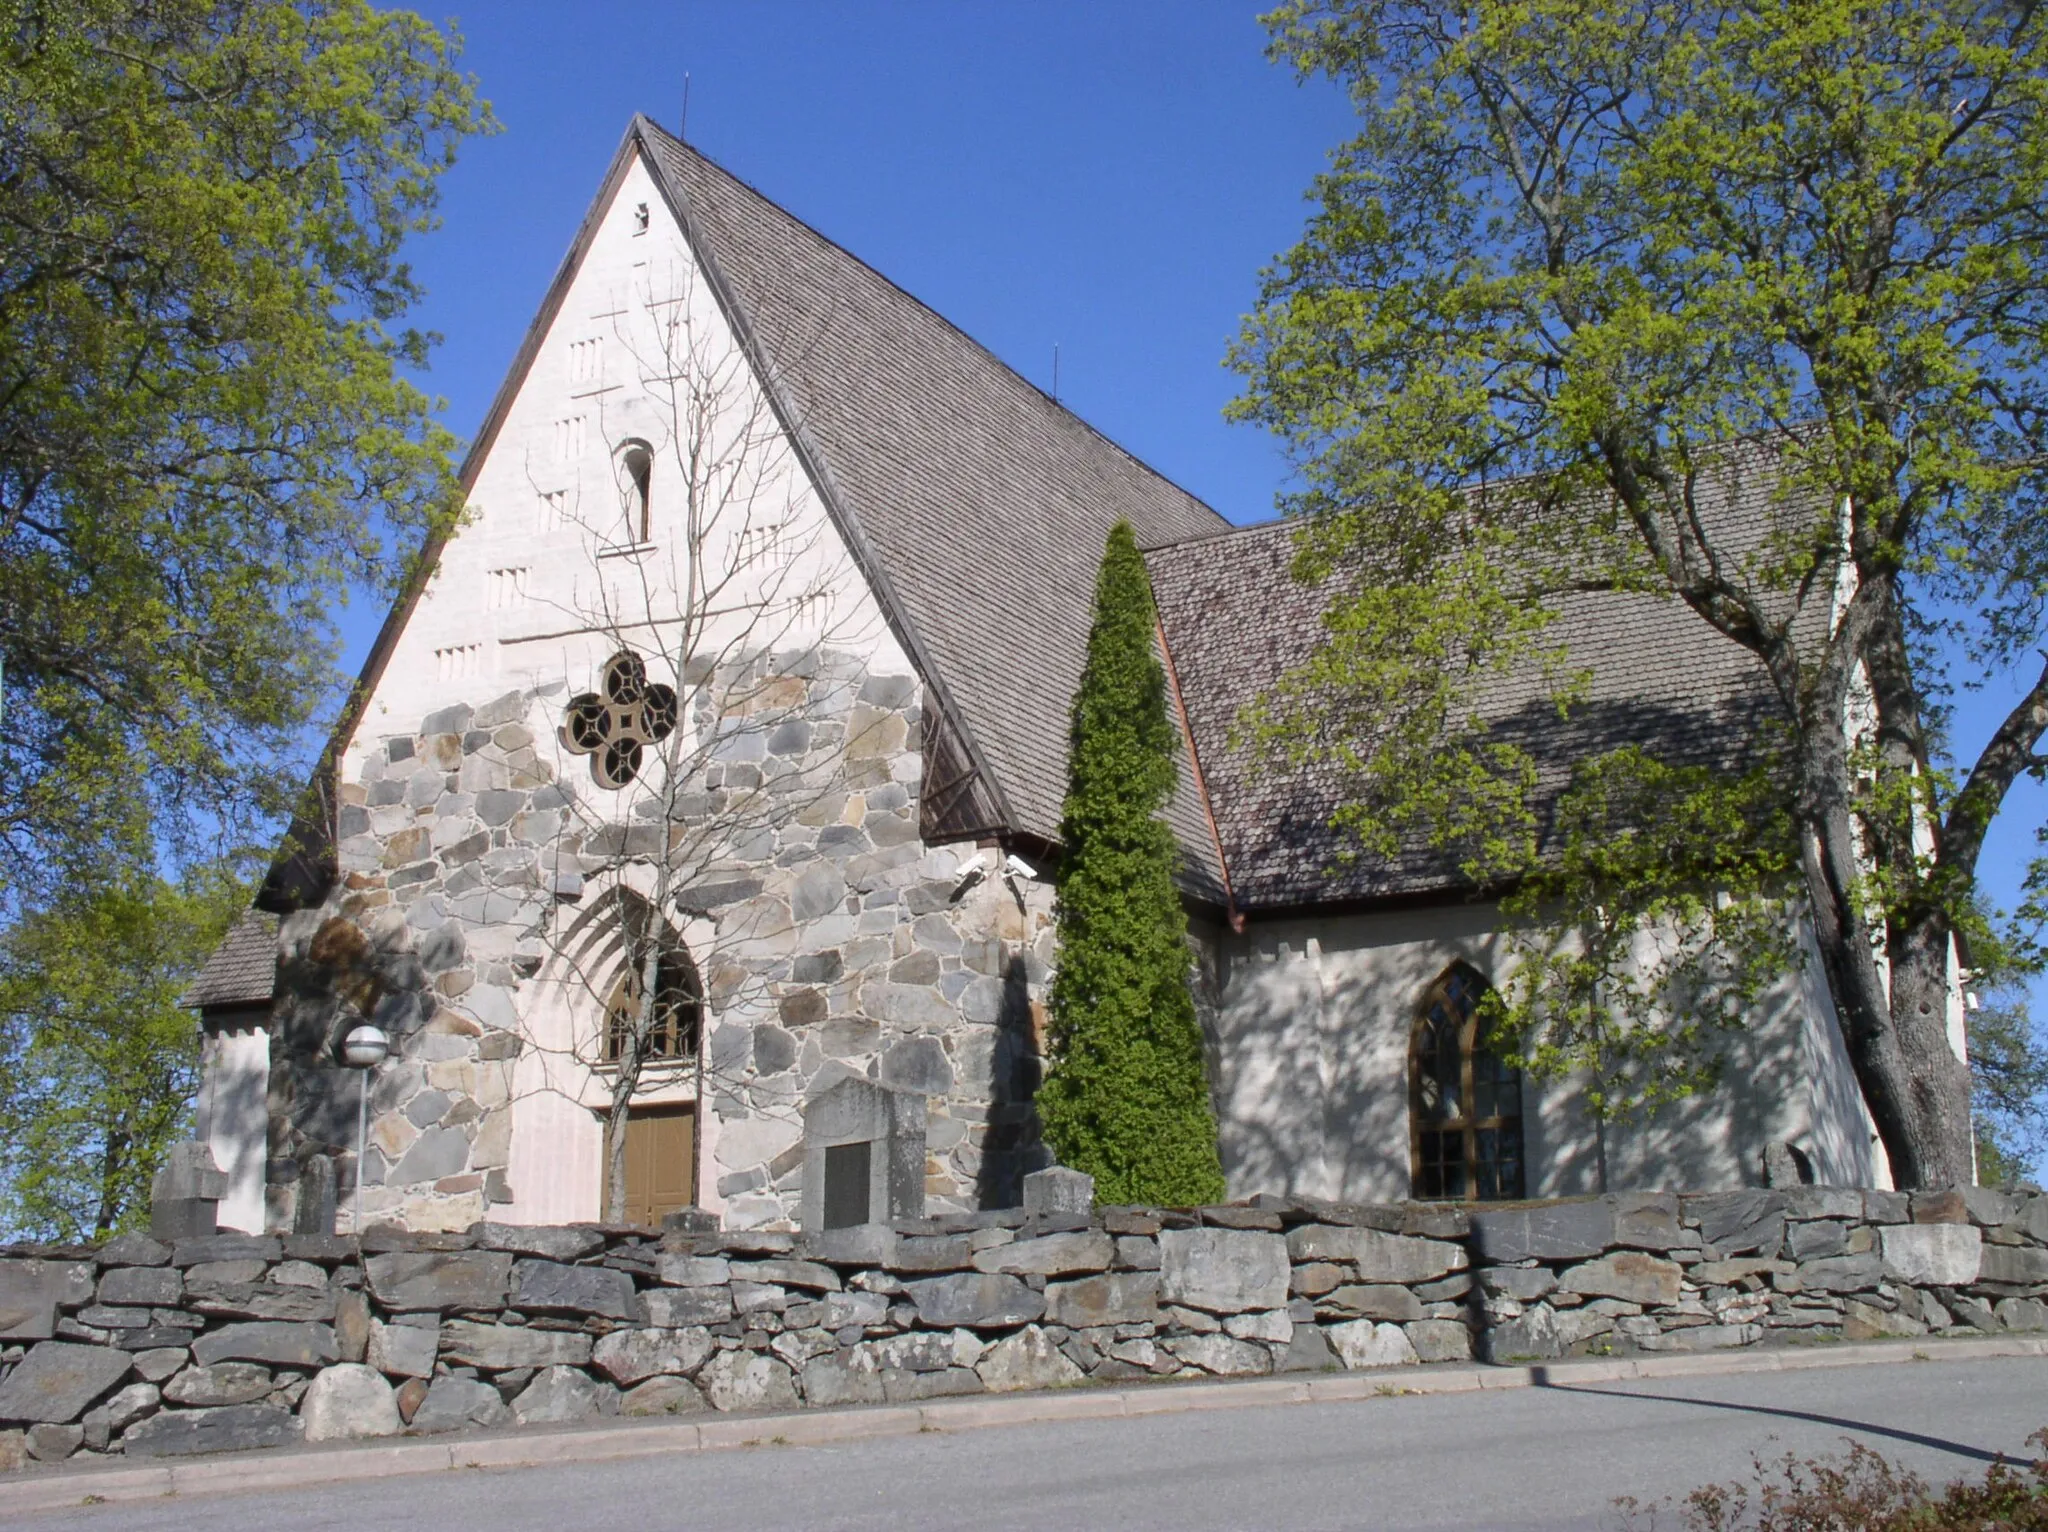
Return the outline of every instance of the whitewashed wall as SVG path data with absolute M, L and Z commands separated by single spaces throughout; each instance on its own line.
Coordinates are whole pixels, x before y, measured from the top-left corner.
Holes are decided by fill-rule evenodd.
M 872 673 L 909 675 L 910 668 L 786 441 L 770 433 L 771 413 L 704 276 L 642 162 L 635 158 L 624 174 L 472 485 L 466 517 L 396 646 L 345 766 L 373 747 L 384 728 L 403 730 L 440 707 L 561 681 L 571 693 L 591 687 L 621 625 L 673 616 L 689 572 L 675 538 L 687 432 L 657 364 L 674 349 L 661 333 L 679 303 L 688 310 L 685 329 L 728 394 L 714 413 L 713 458 L 750 457 L 760 475 L 743 490 L 751 504 L 727 523 L 728 540 L 739 538 L 739 521 L 782 528 L 782 546 L 801 555 L 795 566 L 769 559 L 781 603 L 817 586 L 833 598 L 774 616 L 774 632 L 789 649 L 828 631 L 838 647 L 858 633 L 869 647 Z M 652 447 L 652 534 L 644 541 L 626 539 L 613 449 L 632 440 Z M 736 587 L 724 628 L 756 620 Z M 718 542 L 706 561 L 727 570 L 738 551 Z
M 1424 994 L 1452 961 L 1463 960 L 1499 983 L 1510 961 L 1492 903 L 1253 924 L 1242 937 L 1210 929 L 1200 934 L 1213 951 L 1212 1064 L 1226 1174 L 1234 1197 L 1271 1189 L 1358 1202 L 1405 1197 L 1411 1189 L 1407 1073 L 1410 1030 Z M 1816 968 L 1808 963 L 1778 987 L 1757 1023 L 1728 1037 L 1721 1088 L 1642 1120 L 1597 1127 L 1572 1084 L 1524 1082 L 1524 1138 L 1529 1196 L 1562 1196 L 1600 1191 L 1604 1150 L 1607 1189 L 1720 1187 L 1760 1183 L 1766 1143 L 1793 1142 L 1813 1158 L 1818 1179 L 1834 1185 L 1889 1185 Z
M 265 1225 L 265 1179 L 268 1133 L 269 1032 L 253 1018 L 245 1024 L 208 1025 L 202 1041 L 203 1080 L 195 1135 L 208 1145 L 217 1166 L 228 1176 L 228 1194 L 216 1209 L 219 1228 L 261 1234 Z

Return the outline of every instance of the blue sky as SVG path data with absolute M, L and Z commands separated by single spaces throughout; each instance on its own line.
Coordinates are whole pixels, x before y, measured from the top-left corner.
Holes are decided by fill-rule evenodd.
M 416 244 L 411 258 L 430 295 L 418 317 L 446 337 L 427 381 L 448 400 L 447 423 L 461 435 L 473 432 L 634 110 L 676 128 L 690 74 L 689 138 L 717 160 L 917 295 L 1038 383 L 1049 387 L 1057 343 L 1062 398 L 1099 428 L 1237 521 L 1269 516 L 1282 467 L 1267 438 L 1221 420 L 1234 383 L 1220 362 L 1265 264 L 1301 227 L 1304 191 L 1351 119 L 1340 94 L 1268 63 L 1254 7 L 1239 0 L 1119 0 L 1119 4 L 779 3 L 586 4 L 575 7 L 503 0 L 457 17 L 474 71 L 505 130 L 468 148 L 444 184 L 443 228 Z
M 410 252 L 429 295 L 417 318 L 446 337 L 426 382 L 447 399 L 446 421 L 461 436 L 474 431 L 633 111 L 676 127 L 690 75 L 688 137 L 713 157 L 939 310 L 1036 382 L 1049 387 L 1058 344 L 1061 398 L 1096 426 L 1236 521 L 1268 517 L 1285 468 L 1267 437 L 1221 418 L 1235 385 L 1221 358 L 1257 291 L 1258 272 L 1301 228 L 1306 189 L 1352 121 L 1347 103 L 1326 83 L 1303 85 L 1266 59 L 1255 7 L 1236 0 L 1031 1 L 909 0 L 554 4 L 497 0 L 457 18 L 475 72 L 505 131 L 469 147 L 444 184 L 443 226 Z M 1994 898 L 2013 898 L 2045 800 L 2030 784 L 2016 793 L 1983 868 Z M 1957 744 L 1973 750 L 2017 692 L 2010 678 L 1997 678 L 1958 707 Z M 382 614 L 359 604 L 347 620 L 348 666 L 355 668 Z

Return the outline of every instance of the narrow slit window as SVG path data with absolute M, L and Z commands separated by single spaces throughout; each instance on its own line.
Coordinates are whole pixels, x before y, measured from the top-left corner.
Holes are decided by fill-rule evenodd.
M 652 453 L 644 443 L 632 442 L 620 449 L 617 458 L 619 486 L 625 523 L 625 540 L 629 543 L 646 543 L 651 537 Z

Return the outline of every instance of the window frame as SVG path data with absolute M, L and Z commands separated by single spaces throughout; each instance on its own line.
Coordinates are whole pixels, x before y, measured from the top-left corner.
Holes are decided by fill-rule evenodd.
M 702 1044 L 705 1000 L 697 967 L 681 943 L 664 943 L 656 964 L 656 1025 L 651 1040 L 666 1038 L 666 1046 L 643 1054 L 641 1068 L 664 1070 L 695 1063 Z M 632 989 L 637 987 L 640 977 L 634 965 L 622 962 L 600 1006 L 597 1069 L 618 1069 L 624 1030 L 617 1019 Z M 671 964 L 676 966 L 674 990 L 681 998 L 675 1013 L 664 1025 L 661 1015 L 661 998 Z
M 1502 1064 L 1491 1050 L 1482 1047 L 1478 1035 L 1480 1002 L 1493 985 L 1474 965 L 1460 960 L 1450 963 L 1424 993 L 1410 1026 L 1408 1056 L 1411 1195 L 1416 1200 L 1470 1202 L 1519 1200 L 1527 1196 L 1525 1081 L 1520 1070 Z M 1457 1100 L 1451 1114 L 1433 1114 L 1424 1100 L 1424 1040 L 1441 1032 L 1430 1014 L 1439 1005 L 1456 1016 Z M 1461 1153 L 1456 1163 L 1461 1188 L 1447 1190 L 1449 1160 L 1441 1156 L 1429 1163 L 1424 1155 L 1426 1135 L 1446 1136 L 1456 1132 Z M 1477 1064 L 1483 1056 L 1493 1065 L 1491 1114 L 1480 1117 Z M 1500 1112 L 1505 1076 L 1513 1076 L 1515 1112 Z M 1468 1006 L 1458 1001 L 1452 985 L 1460 979 L 1469 984 L 1473 998 Z M 1481 1135 L 1491 1135 L 1494 1154 L 1481 1155 Z M 1426 1167 L 1438 1177 L 1437 1190 L 1427 1190 Z M 1512 1183 L 1502 1180 L 1501 1169 L 1512 1163 Z M 1484 1195 L 1491 1169 L 1492 1196 Z

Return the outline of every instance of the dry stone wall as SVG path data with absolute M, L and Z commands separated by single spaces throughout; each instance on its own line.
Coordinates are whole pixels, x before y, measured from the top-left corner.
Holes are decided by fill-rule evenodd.
M 83 1454 L 166 1455 L 630 1415 L 848 1405 L 1065 1385 L 1623 1352 L 1740 1348 L 1886 1336 L 2048 1329 L 2048 1196 L 1975 1189 L 1931 1195 L 1812 1189 L 1642 1195 L 1472 1210 L 1432 1203 L 1356 1207 L 1269 1196 L 1225 1207 L 958 1214 L 819 1234 L 482 1225 L 460 1234 L 222 1235 L 167 1244 L 129 1234 L 96 1249 L 12 1248 L 0 1258 L 0 1441 L 45 1461 Z

